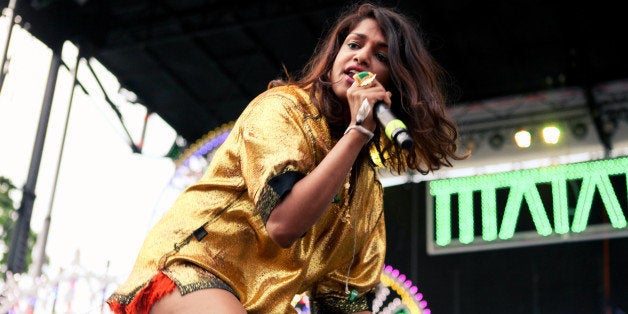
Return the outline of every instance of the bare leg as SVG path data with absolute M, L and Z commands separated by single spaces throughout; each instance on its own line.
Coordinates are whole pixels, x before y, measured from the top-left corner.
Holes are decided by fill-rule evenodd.
M 213 314 L 238 313 L 245 314 L 246 312 L 237 298 L 231 293 L 225 290 L 216 288 L 204 289 L 189 293 L 182 297 L 179 291 L 176 287 L 173 292 L 165 296 L 155 303 L 151 309 L 149 314 L 176 314 L 180 313 L 193 314 Z

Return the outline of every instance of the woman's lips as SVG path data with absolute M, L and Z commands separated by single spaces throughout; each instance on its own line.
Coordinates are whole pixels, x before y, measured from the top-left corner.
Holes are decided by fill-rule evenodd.
M 349 74 L 345 73 L 345 79 L 349 84 L 353 84 L 354 80 L 355 81 L 350 73 Z

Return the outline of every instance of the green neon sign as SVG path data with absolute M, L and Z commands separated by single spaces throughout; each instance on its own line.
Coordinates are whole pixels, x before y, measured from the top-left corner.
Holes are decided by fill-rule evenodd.
M 517 235 L 517 224 L 521 222 L 522 209 L 527 205 L 536 238 L 584 234 L 593 229 L 589 224 L 595 194 L 597 190 L 607 216 L 610 228 L 624 232 L 628 231 L 626 216 L 628 209 L 622 208 L 618 195 L 611 181 L 611 177 L 622 177 L 628 187 L 628 158 L 611 159 L 478 176 L 433 181 L 429 183 L 429 190 L 434 199 L 433 236 L 436 246 L 445 247 L 455 241 L 460 245 L 509 241 Z M 568 204 L 568 182 L 581 182 L 574 208 L 571 213 Z M 546 201 L 545 206 L 539 190 L 540 185 L 550 186 L 551 202 Z M 498 191 L 507 191 L 505 204 L 498 205 Z M 452 213 L 457 214 L 457 226 L 452 224 Z M 452 229 L 457 227 L 458 238 L 452 238 Z M 480 225 L 481 235 L 476 235 L 476 224 Z M 457 208 L 453 208 L 453 197 L 457 198 Z M 475 222 L 479 214 L 481 221 Z M 529 231 L 526 238 L 530 239 Z

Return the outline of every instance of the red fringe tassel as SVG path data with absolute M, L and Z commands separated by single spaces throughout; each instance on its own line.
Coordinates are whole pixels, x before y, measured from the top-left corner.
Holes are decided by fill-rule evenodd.
M 153 304 L 166 295 L 172 292 L 177 287 L 171 279 L 161 272 L 159 272 L 156 276 L 152 278 L 148 285 L 139 291 L 129 305 L 123 305 L 117 302 L 110 302 L 109 306 L 112 311 L 117 314 L 136 313 L 148 313 Z

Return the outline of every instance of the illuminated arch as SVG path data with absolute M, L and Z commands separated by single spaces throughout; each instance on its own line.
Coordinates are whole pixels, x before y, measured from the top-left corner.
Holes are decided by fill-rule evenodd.
M 376 293 L 375 299 L 373 302 L 373 313 L 411 313 L 430 314 L 431 312 L 423 295 L 407 276 L 391 266 L 387 264 L 384 268 L 380 277 L 381 285 Z M 385 301 L 390 298 L 390 294 L 385 290 L 388 287 L 393 290 L 399 297 L 392 300 L 392 305 L 385 306 Z M 400 302 L 394 301 L 399 299 Z M 381 292 L 381 296 L 377 295 Z M 406 312 L 402 312 L 405 308 Z

